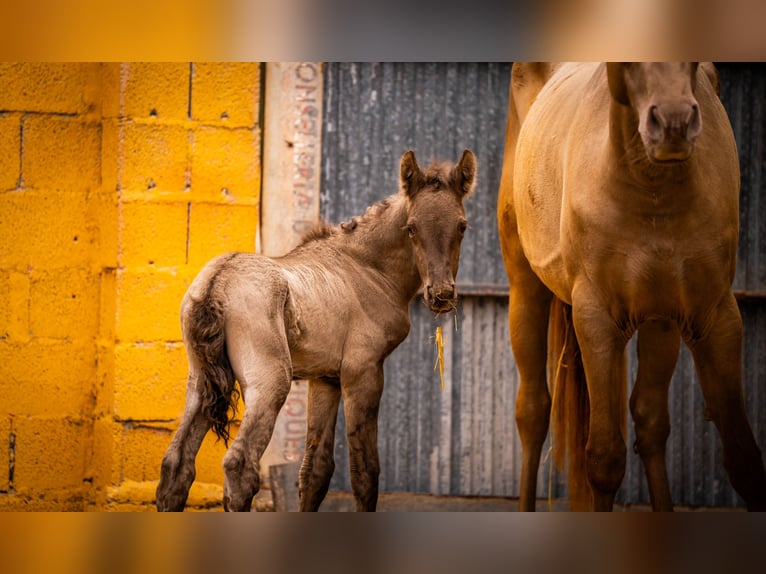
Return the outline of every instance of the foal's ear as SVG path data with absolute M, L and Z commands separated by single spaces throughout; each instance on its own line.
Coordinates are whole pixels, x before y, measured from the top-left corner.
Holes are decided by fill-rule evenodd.
M 451 177 L 460 191 L 466 196 L 471 193 L 474 188 L 477 168 L 477 161 L 474 154 L 470 149 L 465 149 L 458 163 L 452 170 Z
M 611 95 L 618 103 L 629 106 L 630 102 L 628 95 L 625 77 L 625 71 L 627 64 L 623 62 L 606 62 L 608 83 Z
M 413 151 L 409 150 L 402 156 L 400 166 L 400 177 L 402 190 L 405 195 L 410 197 L 425 184 L 425 176 L 418 164 Z

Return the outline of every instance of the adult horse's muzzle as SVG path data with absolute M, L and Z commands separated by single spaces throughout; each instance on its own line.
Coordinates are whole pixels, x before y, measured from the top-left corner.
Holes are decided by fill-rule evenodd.
M 456 308 L 457 300 L 457 291 L 454 282 L 442 283 L 436 286 L 429 284 L 425 286 L 424 293 L 425 302 L 433 313 L 441 313 L 450 311 Z
M 696 140 L 701 131 L 701 119 L 698 105 L 695 99 L 687 102 L 680 102 L 669 104 L 652 105 L 647 110 L 644 123 L 639 129 L 650 159 L 657 162 L 678 162 L 687 160 L 692 154 Z

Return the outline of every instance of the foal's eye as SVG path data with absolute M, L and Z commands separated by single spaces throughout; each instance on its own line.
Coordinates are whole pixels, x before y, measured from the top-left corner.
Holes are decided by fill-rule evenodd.
M 406 225 L 406 229 L 408 233 L 411 238 L 415 236 L 416 230 L 415 225 L 411 223 Z

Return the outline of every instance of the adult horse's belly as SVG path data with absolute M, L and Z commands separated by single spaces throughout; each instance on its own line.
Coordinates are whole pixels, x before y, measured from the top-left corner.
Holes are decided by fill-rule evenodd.
M 602 130 L 593 130 L 593 111 L 601 115 L 608 106 L 607 95 L 593 92 L 588 86 L 595 74 L 601 73 L 597 64 L 566 64 L 559 69 L 540 92 L 537 99 L 530 109 L 519 132 L 514 169 L 514 208 L 516 213 L 519 237 L 523 251 L 533 270 L 553 293 L 564 302 L 571 303 L 572 286 L 562 252 L 562 204 L 566 182 L 563 175 L 570 148 L 580 150 L 583 161 L 592 161 L 588 154 L 598 149 L 596 144 L 603 136 Z
M 537 110 L 533 107 L 519 135 L 514 172 L 514 202 L 520 243 L 532 269 L 549 289 L 567 304 L 571 302 L 571 290 L 563 261 L 560 237 L 561 233 L 561 218 L 562 184 L 560 175 L 561 167 L 556 160 L 562 134 L 547 132 L 547 137 L 541 135 L 540 130 L 547 130 Z

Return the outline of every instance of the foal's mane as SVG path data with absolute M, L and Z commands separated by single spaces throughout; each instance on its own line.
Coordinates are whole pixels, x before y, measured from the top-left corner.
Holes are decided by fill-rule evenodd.
M 390 207 L 402 198 L 402 194 L 394 194 L 369 206 L 362 215 L 352 217 L 334 226 L 325 220 L 319 221 L 308 231 L 302 237 L 299 243 L 299 247 L 313 242 L 325 240 L 342 233 L 352 233 L 361 225 L 369 224 L 379 219 L 386 211 Z M 443 189 L 448 189 L 452 167 L 451 163 L 434 161 L 423 172 L 423 185 L 414 192 L 413 197 L 423 190 L 429 189 L 433 192 Z
M 325 220 L 320 221 L 315 224 L 313 228 L 306 232 L 302 237 L 299 246 L 318 241 L 322 241 L 342 233 L 351 233 L 360 225 L 379 219 L 384 212 L 395 202 L 396 195 L 385 198 L 368 207 L 362 215 L 353 217 L 336 225 L 332 225 Z

